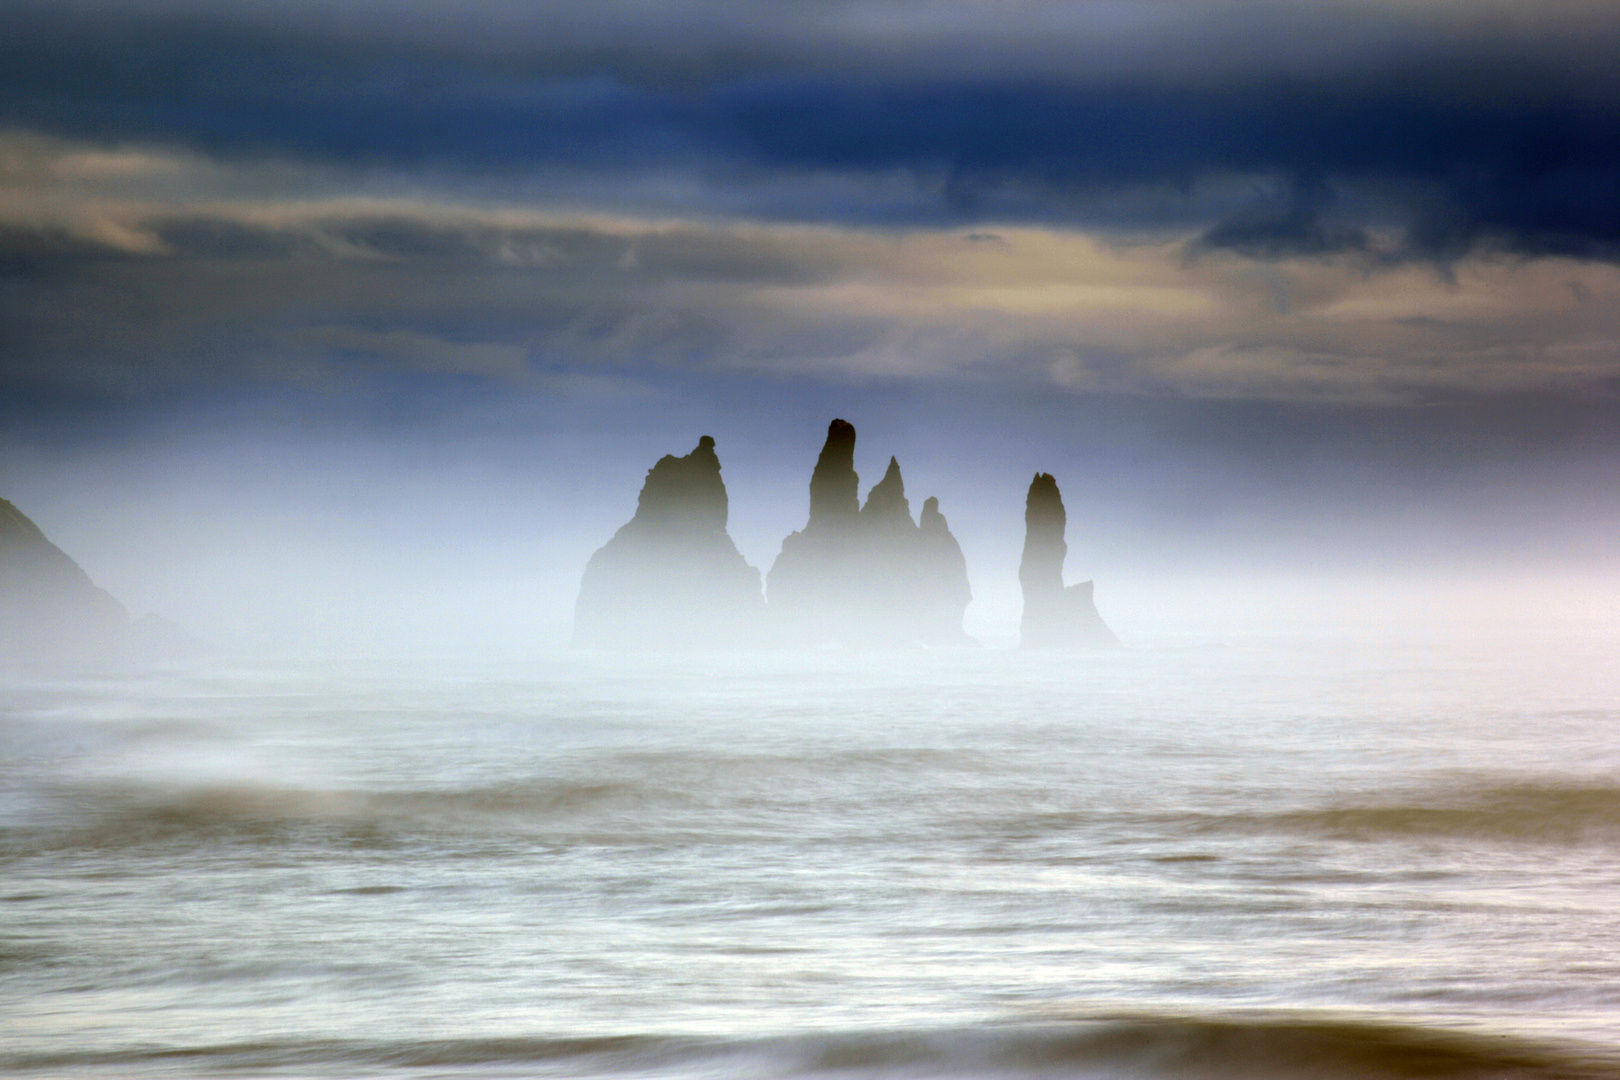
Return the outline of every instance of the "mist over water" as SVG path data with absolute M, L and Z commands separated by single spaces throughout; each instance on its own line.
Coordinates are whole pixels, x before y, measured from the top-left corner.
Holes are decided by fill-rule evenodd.
M 819 411 L 792 434 L 666 419 L 647 433 L 549 431 L 477 438 L 460 428 L 401 436 L 323 430 L 307 440 L 252 429 L 234 438 L 207 429 L 58 454 L 9 444 L 0 455 L 0 494 L 12 501 L 134 615 L 160 613 L 230 655 L 411 655 L 432 663 L 496 656 L 516 661 L 568 641 L 581 574 L 592 553 L 632 516 L 647 468 L 665 453 L 685 453 L 703 430 L 715 432 L 731 506 L 728 528 L 747 563 L 768 572 L 787 534 L 805 524 L 808 478 L 828 415 Z M 937 438 L 937 427 L 903 415 L 868 424 L 855 460 L 863 497 L 898 449 L 914 503 L 936 494 L 964 551 L 973 597 L 965 613 L 966 631 L 992 647 L 1017 641 L 1024 492 L 1036 468 L 1056 472 L 1069 510 L 1067 580 L 1096 579 L 1099 611 L 1127 644 L 1225 641 L 1306 631 L 1409 635 L 1414 619 L 1437 633 L 1566 623 L 1572 612 L 1606 618 L 1615 594 L 1616 514 L 1606 479 L 1619 459 L 1588 462 L 1589 480 L 1561 485 L 1485 469 L 1465 483 L 1448 476 L 1417 485 L 1405 461 L 1344 479 L 1345 463 L 1300 463 L 1290 478 L 1271 465 L 1174 446 L 1132 452 L 1065 443 L 1053 420 L 1040 424 L 1038 448 L 1010 445 L 998 434 L 968 449 Z M 516 423 L 480 415 L 496 431 Z
M 859 656 L 839 651 L 723 657 L 550 653 L 519 663 L 216 665 L 80 681 L 14 681 L 4 694 L 0 792 L 0 1065 L 32 1076 L 675 1075 L 1485 1076 L 1611 1074 L 1620 1070 L 1616 841 L 1620 841 L 1620 769 L 1611 663 L 1616 639 L 1583 626 L 1511 647 L 1460 635 L 1424 644 L 1304 640 L 1130 648 L 1115 653 L 1031 653 L 994 649 Z
M 1620 775 L 1612 540 L 1560 547 L 1560 536 L 1605 536 L 1603 515 L 1496 516 L 1501 532 L 1463 528 L 1517 488 L 1484 484 L 1426 515 L 1400 499 L 1358 518 L 1350 486 L 1293 505 L 1264 472 L 1234 470 L 1197 505 L 1165 499 L 1197 472 L 1167 479 L 1042 447 L 1069 507 L 1067 582 L 1096 579 L 1096 604 L 1124 650 L 1018 652 L 1021 518 L 1030 469 L 1010 451 L 939 460 L 876 425 L 876 457 L 854 461 L 868 490 L 898 440 L 914 500 L 938 494 L 961 544 L 974 594 L 963 625 L 985 648 L 613 654 L 561 649 L 584 563 L 630 515 L 649 463 L 693 444 L 686 420 L 680 435 L 493 445 L 188 441 L 122 464 L 87 453 L 8 458 L 9 497 L 134 613 L 166 613 L 214 647 L 200 659 L 93 673 L 11 672 L 0 689 L 0 1071 L 33 1077 L 662 1076 L 1505 1077 L 1619 1075 Z M 738 551 L 762 569 L 804 520 L 805 485 L 824 414 L 803 447 L 716 427 Z
M 1241 3 L 874 0 L 515 3 L 510 0 L 12 0 L 0 3 L 0 1076 L 64 1080 L 566 1077 L 917 1080 L 1620 1077 L 1620 407 L 1620 18 L 1615 0 L 1245 0 Z

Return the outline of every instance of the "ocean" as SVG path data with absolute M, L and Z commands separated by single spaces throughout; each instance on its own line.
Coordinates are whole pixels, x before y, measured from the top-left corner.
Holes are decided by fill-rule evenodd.
M 289 1077 L 827 1077 L 1620 1077 L 1620 688 L 1613 640 L 1346 643 L 1315 640 L 1049 654 L 987 649 L 865 657 L 842 653 L 638 657 L 558 651 L 519 663 L 217 663 L 100 678 L 11 680 L 0 708 L 0 1072 L 26 1078 Z

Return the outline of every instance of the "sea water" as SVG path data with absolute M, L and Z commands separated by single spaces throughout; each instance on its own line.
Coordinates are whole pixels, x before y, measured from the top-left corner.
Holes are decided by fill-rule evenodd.
M 1531 645 L 1294 643 L 1063 654 L 990 649 L 864 657 L 841 652 L 704 657 L 554 653 L 516 664 L 211 665 L 98 679 L 13 679 L 0 718 L 0 1071 L 24 1077 L 1278 1077 L 1620 1075 L 1620 703 L 1612 642 L 1579 638 Z

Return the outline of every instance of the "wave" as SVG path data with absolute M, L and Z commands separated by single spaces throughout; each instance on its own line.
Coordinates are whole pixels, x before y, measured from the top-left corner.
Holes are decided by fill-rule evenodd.
M 215 785 L 175 788 L 128 784 L 62 788 L 47 795 L 45 812 L 32 815 L 29 824 L 0 829 L 0 853 L 15 855 L 67 849 L 126 849 L 145 845 L 210 841 L 280 844 L 300 838 L 356 846 L 385 846 L 417 836 L 485 831 L 518 832 L 563 827 L 593 818 L 640 817 L 659 806 L 667 809 L 691 801 L 686 793 L 640 782 L 536 780 L 457 789 L 406 791 L 328 790 L 257 784 Z
M 699 832 L 711 839 L 723 833 L 748 836 L 794 823 L 795 817 L 847 799 L 869 778 L 880 787 L 898 777 L 972 773 L 979 767 L 973 754 L 926 749 L 837 750 L 813 755 L 692 752 L 630 752 L 614 755 L 596 776 L 534 777 L 481 785 L 410 790 L 301 787 L 257 780 L 186 785 L 133 780 L 44 782 L 9 792 L 15 804 L 0 816 L 0 855 L 195 842 L 275 844 L 304 840 L 351 846 L 387 846 L 417 837 L 503 835 L 519 840 L 558 835 L 613 844 Z
M 1309 832 L 1347 839 L 1442 838 L 1541 844 L 1611 843 L 1620 840 L 1620 787 L 1599 783 L 1474 781 L 1431 792 L 1407 793 L 1332 806 L 1210 820 L 1204 824 L 1214 830 L 1230 827 Z
M 1608 782 L 1551 779 L 1505 780 L 1495 777 L 1453 778 L 1425 788 L 1404 788 L 1337 797 L 1311 805 L 1275 809 L 1115 808 L 1101 806 L 1004 812 L 982 805 L 951 815 L 950 824 L 961 833 L 987 833 L 999 840 L 1028 844 L 1049 838 L 1088 835 L 1103 843 L 1128 839 L 1212 845 L 1208 850 L 1181 850 L 1153 856 L 1153 861 L 1166 864 L 1220 861 L 1223 843 L 1234 837 L 1296 836 L 1363 842 L 1434 841 L 1556 846 L 1620 844 L 1620 787 Z M 1022 848 L 1014 848 L 1013 859 L 1029 857 Z
M 202 1047 L 0 1056 L 0 1064 L 15 1075 L 119 1067 L 134 1075 L 297 1075 L 301 1076 L 498 1074 L 502 1067 L 522 1070 L 522 1075 L 568 1077 L 726 1077 L 786 1080 L 793 1078 L 997 1078 L 1098 1077 L 1310 1080 L 1584 1080 L 1620 1076 L 1620 1056 L 1605 1048 L 1536 1044 L 1485 1035 L 1326 1020 L 1247 1021 L 1174 1017 L 1134 1017 L 1027 1027 L 999 1027 L 891 1033 L 832 1033 L 769 1039 L 737 1040 L 639 1036 L 409 1040 L 372 1043 L 344 1041 L 260 1042 Z
M 601 776 L 539 777 L 467 787 L 409 790 L 323 789 L 258 782 L 180 786 L 136 782 L 64 783 L 34 787 L 0 818 L 0 856 L 52 851 L 213 842 L 276 844 L 304 841 L 350 847 L 382 847 L 441 836 L 506 837 L 519 842 L 554 838 L 613 844 L 695 836 L 744 839 L 798 829 L 808 815 L 828 821 L 889 820 L 873 808 L 895 808 L 898 798 L 913 815 L 906 828 L 1027 839 L 1081 831 L 1162 839 L 1281 833 L 1370 842 L 1435 839 L 1535 845 L 1620 844 L 1620 785 L 1601 780 L 1454 777 L 1429 788 L 1376 791 L 1312 806 L 1221 812 L 1086 808 L 1007 812 L 978 788 L 972 758 L 947 751 L 874 751 L 798 758 L 790 755 L 621 754 Z M 1177 852 L 1162 861 L 1214 860 L 1215 854 Z M 889 782 L 913 769 L 922 774 L 916 786 Z

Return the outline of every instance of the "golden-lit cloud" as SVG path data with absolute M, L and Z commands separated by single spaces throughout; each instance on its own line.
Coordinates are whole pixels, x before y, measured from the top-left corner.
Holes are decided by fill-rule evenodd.
M 182 313 L 132 329 L 110 304 L 106 332 L 157 335 L 183 354 L 187 336 L 226 328 L 251 338 L 256 372 L 274 372 L 278 350 L 300 371 L 314 354 L 335 354 L 368 364 L 521 383 L 536 371 L 631 372 L 644 363 L 849 377 L 1045 381 L 1071 390 L 1391 403 L 1469 392 L 1573 388 L 1620 378 L 1620 269 L 1607 262 L 1475 252 L 1443 266 L 1360 251 L 1266 259 L 1199 247 L 1194 232 L 1044 226 L 890 227 L 671 216 L 551 205 L 543 196 L 478 198 L 421 184 L 402 192 L 363 174 L 277 162 L 234 163 L 145 145 L 95 146 L 14 131 L 0 137 L 0 226 L 47 257 L 69 243 L 130 296 L 169 286 Z M 479 328 L 445 332 L 446 318 Z

